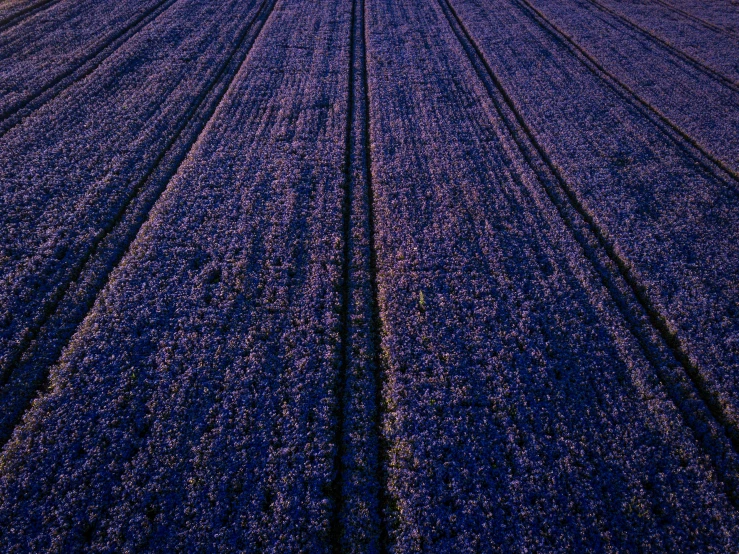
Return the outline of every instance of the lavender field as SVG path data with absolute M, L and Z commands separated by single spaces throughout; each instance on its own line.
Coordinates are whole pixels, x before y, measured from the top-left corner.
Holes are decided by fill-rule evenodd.
M 397 552 L 736 552 L 739 544 L 739 4 L 729 0 L 0 0 L 0 552 Z

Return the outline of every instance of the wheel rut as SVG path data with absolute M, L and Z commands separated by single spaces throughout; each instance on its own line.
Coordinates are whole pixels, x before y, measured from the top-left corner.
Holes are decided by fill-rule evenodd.
M 16 26 L 35 14 L 47 9 L 58 3 L 61 0 L 43 0 L 22 9 L 15 13 L 0 20 L 0 33 L 1 33 Z
M 735 82 L 709 67 L 697 59 L 677 48 L 654 33 L 644 28 L 627 17 L 604 5 L 596 0 L 588 0 L 586 1 L 604 13 L 619 21 L 632 30 L 659 45 L 664 49 L 683 61 L 687 64 L 735 92 L 739 92 L 739 86 Z
M 642 98 L 630 87 L 617 78 L 584 49 L 571 37 L 547 18 L 527 0 L 517 0 L 518 4 L 531 19 L 554 38 L 573 53 L 592 73 L 598 77 L 627 102 L 632 105 L 660 129 L 704 170 L 722 183 L 736 191 L 739 190 L 739 173 L 708 151 L 694 139 L 658 109 Z
M 385 503 L 384 446 L 382 439 L 382 390 L 381 321 L 378 303 L 377 280 L 377 259 L 374 223 L 374 196 L 372 191 L 369 94 L 367 62 L 367 37 L 364 0 L 353 0 L 351 17 L 346 138 L 344 165 L 343 256 L 341 335 L 341 364 L 337 380 L 336 476 L 332 489 L 334 508 L 331 525 L 332 548 L 334 552 L 387 551 L 388 538 L 383 516 Z M 360 518 L 355 515 L 357 483 L 364 483 L 363 491 L 375 491 L 372 498 L 365 499 L 370 513 Z
M 15 104 L 0 114 L 0 139 L 17 126 L 27 117 L 70 87 L 93 73 L 101 64 L 124 45 L 133 37 L 162 14 L 179 0 L 163 0 L 136 18 L 123 28 L 117 32 L 105 43 L 80 60 L 79 63 L 58 75 L 41 88 Z

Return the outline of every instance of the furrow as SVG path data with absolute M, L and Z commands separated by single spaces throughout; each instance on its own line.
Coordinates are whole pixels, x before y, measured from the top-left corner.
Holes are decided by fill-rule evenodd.
M 345 479 L 344 457 L 348 446 L 345 441 L 345 425 L 347 407 L 351 402 L 351 398 L 347 398 L 347 380 L 349 371 L 350 301 L 351 296 L 350 271 L 352 248 L 352 201 L 354 192 L 353 173 L 353 130 L 355 115 L 355 66 L 356 40 L 355 31 L 357 15 L 357 0 L 352 0 L 349 31 L 347 99 L 347 110 L 343 166 L 344 178 L 344 195 L 342 209 L 342 238 L 343 250 L 342 254 L 340 336 L 340 359 L 336 377 L 335 391 L 336 401 L 335 415 L 336 421 L 336 456 L 334 462 L 335 475 L 332 485 L 333 509 L 330 525 L 330 532 L 333 551 L 338 554 L 343 551 L 344 539 L 344 530 L 343 513 L 346 509 L 342 490 Z
M 104 43 L 64 71 L 56 75 L 44 85 L 0 112 L 0 138 L 22 122 L 25 117 L 45 104 L 76 82 L 89 76 L 112 54 L 137 33 L 152 22 L 178 0 L 162 0 L 114 34 Z
M 630 326 L 632 332 L 684 420 L 713 462 L 735 507 L 739 507 L 739 434 L 723 410 L 716 393 L 708 388 L 698 369 L 691 361 L 679 339 L 668 327 L 665 319 L 648 296 L 647 289 L 632 273 L 629 266 L 619 255 L 593 216 L 580 202 L 577 195 L 540 144 L 487 62 L 484 55 L 467 29 L 449 0 L 440 0 L 443 9 L 496 107 L 498 112 L 531 168 L 536 172 L 550 199 L 569 228 Z M 684 376 L 675 373 L 676 366 L 681 366 Z M 700 401 L 704 407 L 697 409 L 695 401 Z M 587 238 L 589 233 L 597 242 Z
M 226 57 L 213 80 L 200 94 L 187 116 L 156 158 L 152 167 L 131 189 L 128 197 L 105 227 L 99 231 L 76 266 L 50 298 L 39 321 L 24 337 L 15 355 L 4 368 L 0 392 L 0 403 L 5 407 L 0 420 L 0 446 L 5 444 L 36 391 L 43 386 L 49 369 L 56 361 L 70 339 L 91 308 L 111 273 L 120 261 L 172 177 L 204 130 L 248 54 L 275 4 L 275 0 L 262 0 L 255 16 L 244 28 L 235 49 Z
M 646 4 L 629 0 L 596 0 L 603 6 L 619 14 L 641 28 L 653 34 L 673 47 L 676 51 L 680 51 L 697 60 L 701 64 L 735 84 L 739 82 L 739 67 L 736 62 L 739 45 L 736 39 L 727 34 L 706 26 L 670 9 L 667 5 L 658 3 Z M 605 12 L 599 14 L 598 19 L 602 21 L 610 21 L 614 28 L 621 27 L 631 35 L 631 39 L 651 46 L 651 39 L 637 29 L 630 28 L 621 21 Z M 654 47 L 665 52 L 664 60 L 673 60 L 680 65 L 685 65 L 684 61 L 676 57 L 668 50 L 664 50 L 658 44 Z M 587 6 L 588 10 L 598 10 L 598 6 Z M 580 44 L 589 44 L 587 39 Z
M 365 33 L 365 6 L 363 0 L 357 0 L 352 6 L 349 94 L 345 167 L 347 194 L 344 207 L 345 287 L 343 291 L 345 304 L 342 349 L 342 370 L 340 375 L 341 413 L 338 441 L 337 477 L 334 487 L 339 499 L 336 503 L 333 523 L 333 551 L 338 552 L 385 552 L 386 536 L 383 523 L 383 494 L 382 459 L 380 436 L 381 364 L 375 269 L 370 157 L 367 68 Z
M 712 1 L 690 0 L 660 0 L 673 9 L 678 9 L 682 12 L 714 26 L 725 33 L 735 38 L 739 38 L 739 17 L 737 17 L 735 6 L 732 6 L 732 2 L 727 2 L 723 0 Z
M 386 356 L 383 352 L 382 338 L 385 334 L 379 301 L 378 268 L 378 250 L 376 234 L 375 196 L 373 177 L 371 129 L 370 91 L 367 46 L 368 42 L 367 11 L 366 0 L 361 0 L 362 72 L 362 106 L 364 117 L 364 123 L 362 127 L 363 159 L 366 175 L 366 219 L 369 272 L 371 339 L 373 370 L 371 380 L 374 391 L 374 413 L 372 418 L 370 431 L 375 437 L 376 458 L 375 479 L 377 491 L 379 526 L 378 541 L 380 554 L 389 550 L 388 510 L 388 487 L 386 467 L 388 456 L 388 443 L 382 431 L 383 427 L 384 408 L 383 391 L 387 373 Z

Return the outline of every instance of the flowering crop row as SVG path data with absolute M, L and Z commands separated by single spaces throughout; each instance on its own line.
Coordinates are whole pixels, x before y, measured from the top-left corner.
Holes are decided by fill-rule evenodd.
M 376 203 L 379 298 L 384 332 L 385 379 L 382 436 L 386 449 L 387 499 L 384 510 L 392 543 L 398 552 L 563 551 L 596 550 L 723 550 L 737 537 L 736 515 L 709 458 L 683 420 L 658 377 L 667 361 L 654 360 L 644 349 L 561 216 L 500 117 L 469 56 L 474 56 L 451 30 L 442 4 L 407 1 L 369 3 L 369 60 L 373 181 Z M 486 53 L 493 50 L 531 97 L 538 97 L 537 110 L 553 109 L 547 87 L 580 87 L 575 59 L 553 59 L 551 64 L 571 73 L 568 79 L 548 72 L 547 59 L 561 53 L 542 36 L 527 30 L 527 18 L 505 19 L 509 8 L 502 2 L 477 8 L 492 17 L 476 19 Z M 583 164 L 587 149 L 570 163 Z M 567 137 L 570 146 L 578 137 Z
M 572 552 L 727 552 L 739 542 L 739 281 L 737 183 L 732 152 L 737 114 L 730 66 L 719 52 L 731 49 L 728 29 L 690 15 L 689 0 L 658 0 L 660 21 L 627 0 L 279 0 L 51 1 L 42 5 L 20 0 L 30 13 L 0 32 L 0 110 L 32 98 L 0 132 L 0 543 L 4 552 Z M 711 30 L 699 42 L 696 24 Z
M 660 123 L 651 119 L 620 89 L 613 87 L 606 77 L 573 52 L 568 43 L 519 2 L 497 2 L 494 7 L 474 0 L 453 0 L 489 64 L 520 113 L 579 202 L 632 279 L 636 291 L 653 309 L 656 321 L 662 318 L 667 339 L 676 341 L 687 360 L 683 360 L 707 399 L 713 398 L 713 407 L 735 435 L 739 425 L 739 383 L 735 369 L 739 360 L 739 323 L 736 284 L 739 274 L 739 261 L 735 254 L 739 213 L 735 208 L 739 194 L 738 183 Z M 696 114 L 706 111 L 702 105 L 693 110 Z
M 0 244 L 0 307 L 0 403 L 3 407 L 0 427 L 4 435 L 45 371 L 44 363 L 36 364 L 36 353 L 28 361 L 27 350 L 50 344 L 55 351 L 57 336 L 69 337 L 114 263 L 120 257 L 154 201 L 206 121 L 212 98 L 222 93 L 249 47 L 248 34 L 258 10 L 258 3 L 234 2 L 218 7 L 195 0 L 180 1 L 134 37 L 90 75 L 41 108 L 5 136 L 0 154 L 0 178 L 4 202 L 0 206 L 3 234 Z M 48 340 L 36 340 L 46 332 Z
M 528 0 L 522 4 L 529 4 L 537 9 L 556 27 L 601 64 L 612 75 L 627 86 L 646 104 L 669 120 L 698 144 L 735 172 L 739 171 L 739 85 L 712 72 L 690 58 L 680 57 L 681 51 L 659 42 L 624 19 L 605 11 L 589 0 L 567 0 L 555 3 Z M 732 50 L 734 55 L 729 54 L 728 59 L 736 59 L 737 44 Z M 710 47 L 718 51 L 717 46 L 711 42 Z
M 626 18 L 658 39 L 667 43 L 677 50 L 694 58 L 735 83 L 739 83 L 739 68 L 734 60 L 738 46 L 737 39 L 718 27 L 694 17 L 682 11 L 677 11 L 667 3 L 653 2 L 648 4 L 631 0 L 599 0 L 600 4 Z
M 739 15 L 733 5 L 722 0 L 664 0 L 664 3 L 673 8 L 697 18 L 704 22 L 717 27 L 728 34 L 739 38 Z
M 341 231 L 346 188 L 344 171 L 350 7 L 328 2 L 280 2 L 276 4 L 251 52 L 200 139 L 178 171 L 51 376 L 49 391 L 36 401 L 2 455 L 0 485 L 2 542 L 18 549 L 160 550 L 315 551 L 330 548 L 336 459 L 337 377 L 340 363 L 343 239 Z M 45 522 L 32 533 L 25 522 Z M 237 19 L 235 4 L 225 19 Z
M 134 34 L 153 20 L 172 4 L 172 0 L 156 0 L 113 2 L 86 1 L 78 2 L 65 0 L 49 7 L 41 14 L 29 17 L 0 35 L 0 132 L 5 132 L 33 110 L 70 84 L 86 75 Z

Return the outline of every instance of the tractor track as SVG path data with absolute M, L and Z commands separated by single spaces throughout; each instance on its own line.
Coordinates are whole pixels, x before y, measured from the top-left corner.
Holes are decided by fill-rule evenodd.
M 15 13 L 0 20 L 0 33 L 10 29 L 21 23 L 31 16 L 47 9 L 60 2 L 60 0 L 43 0 L 32 5 L 22 9 Z

